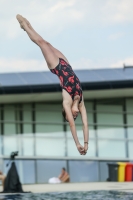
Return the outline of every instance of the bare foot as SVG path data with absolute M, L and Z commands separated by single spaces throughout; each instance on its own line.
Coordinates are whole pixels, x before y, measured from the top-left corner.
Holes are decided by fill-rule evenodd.
M 20 23 L 20 27 L 25 31 L 24 26 L 26 25 L 24 24 L 29 25 L 27 26 L 31 28 L 31 26 L 28 20 L 22 16 L 18 14 L 17 13 L 16 17 L 19 23 Z

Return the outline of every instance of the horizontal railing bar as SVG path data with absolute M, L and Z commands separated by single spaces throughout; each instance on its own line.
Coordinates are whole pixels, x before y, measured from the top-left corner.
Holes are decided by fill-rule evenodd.
M 4 121 L 5 120 L 0 120 L 0 124 L 1 123 L 7 124 L 5 123 L 11 124 L 15 124 L 13 125 L 17 124 L 21 124 L 26 125 L 24 124 L 29 124 L 33 125 L 31 124 L 40 125 L 51 125 L 49 126 L 56 125 L 66 125 L 64 124 L 68 125 L 66 124 L 70 125 L 66 122 L 60 122 L 62 123 L 58 122 L 41 122 L 31 121 L 33 122 L 25 121 L 12 121 L 8 120 Z M 127 124 L 129 123 L 125 124 L 103 124 L 93 123 L 89 123 L 89 126 L 93 126 L 106 127 L 110 127 L 108 128 L 115 127 L 124 127 L 122 128 L 129 127 L 133 127 L 133 125 Z M 80 123 L 76 123 L 76 126 L 81 126 L 84 124 Z
M 69 157 L 48 156 L 49 157 L 45 156 L 16 156 L 15 159 L 18 160 L 69 160 L 67 161 L 71 160 L 70 161 L 74 160 L 81 161 L 79 160 L 85 161 L 83 160 L 88 161 L 86 160 L 91 161 L 104 161 L 109 162 L 107 161 L 111 162 L 111 161 L 113 162 L 114 161 L 118 162 L 116 161 L 133 161 L 133 158 L 119 158 L 121 157 L 116 158 L 102 157 L 89 157 L 85 156 L 87 157 L 75 156 L 70 157 L 68 156 Z M 0 156 L 0 159 L 4 159 L 9 160 L 10 158 L 10 156 Z
M 94 110 L 90 109 L 92 110 L 87 109 L 87 113 L 89 114 L 90 113 L 94 114 L 93 113 L 102 114 L 106 113 L 104 114 L 133 114 L 133 112 L 131 111 L 122 111 L 124 110 L 120 111 L 112 111 L 108 110 L 110 111 L 106 110 L 108 111 L 96 110 Z M 56 110 L 52 109 L 52 111 L 49 107 L 49 109 L 38 109 L 34 108 L 36 109 L 31 109 L 17 108 L 10 108 L 9 106 L 8 111 L 10 110 L 15 111 L 24 111 L 22 112 L 28 111 L 32 112 L 33 111 L 38 112 L 36 111 L 42 112 L 46 112 L 44 111 L 49 112 L 57 112 L 61 113 L 61 110 Z M 1 108 L 0 109 L 1 111 L 5 111 L 7 109 Z
M 94 110 L 90 109 L 92 110 L 87 109 L 87 113 L 89 114 L 90 113 L 105 114 L 103 113 L 107 114 L 111 113 L 109 114 L 133 114 L 133 112 L 131 111 L 122 111 L 124 110 L 118 111 L 114 111 L 108 110 L 110 111 L 106 110 L 108 111 L 98 110 Z M 37 108 L 33 109 L 29 109 L 17 108 L 10 108 L 9 106 L 8 111 L 10 110 L 13 111 L 19 111 L 17 112 L 21 111 L 26 112 L 28 111 L 33 112 L 33 111 L 38 112 L 36 111 L 41 112 L 46 112 L 44 111 L 49 112 L 54 112 L 61 113 L 61 110 L 49 109 L 51 108 L 47 109 L 35 109 Z M 7 109 L 3 108 L 0 108 L 1 111 L 5 111 Z
M 6 136 L 7 135 L 3 136 L 0 136 L 0 138 L 10 138 L 15 137 L 16 139 L 21 138 L 22 140 L 25 139 L 35 139 L 33 138 L 38 139 L 43 139 L 41 138 L 48 139 L 65 139 L 65 137 L 61 136 L 37 136 L 37 134 L 34 138 L 34 136 L 30 136 L 16 135 L 12 135 Z M 91 138 L 89 139 L 90 143 L 92 141 L 108 141 L 106 140 L 113 141 L 123 141 L 127 142 L 125 141 L 131 142 L 129 141 L 133 142 L 133 138 L 108 138 L 104 137 L 106 138 L 102 138 L 94 137 L 96 138 Z M 68 136 L 67 135 L 66 139 L 73 139 L 70 135 L 70 137 Z M 77 137 L 82 140 L 84 138 L 82 137 Z

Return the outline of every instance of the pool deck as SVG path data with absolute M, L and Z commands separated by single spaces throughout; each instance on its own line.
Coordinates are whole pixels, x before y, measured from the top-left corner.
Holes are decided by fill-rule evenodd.
M 132 192 L 133 194 L 133 182 L 96 182 L 91 182 L 87 183 L 72 183 L 54 184 L 42 184 L 28 185 L 24 185 L 22 186 L 24 191 L 29 191 L 34 193 L 38 193 L 55 192 L 60 192 L 77 191 L 86 191 L 103 190 L 115 190 L 119 191 Z M 2 186 L 0 186 L 0 191 L 2 191 Z

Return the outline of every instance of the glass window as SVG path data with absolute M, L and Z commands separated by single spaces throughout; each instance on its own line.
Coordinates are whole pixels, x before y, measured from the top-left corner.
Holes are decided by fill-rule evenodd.
M 132 127 L 128 127 L 127 129 L 128 137 L 129 139 L 133 139 L 133 99 L 126 99 L 126 103 L 127 117 L 127 124 L 131 126 Z
M 128 144 L 128 150 L 129 158 L 133 160 L 133 141 L 129 141 Z
M 96 135 L 95 137 L 96 131 L 93 129 L 95 128 L 91 126 L 87 127 L 89 128 L 89 139 L 92 139 L 96 137 Z
M 93 117 L 93 102 L 89 102 L 85 101 L 85 105 L 88 119 L 89 124 L 91 124 L 92 127 L 93 122 L 94 124 Z M 89 125 L 89 126 L 90 126 L 91 125 Z
M 21 134 L 19 134 L 16 136 L 17 140 L 17 145 L 19 153 L 19 156 L 22 156 L 23 154 L 23 149 L 22 145 L 23 141 L 23 135 Z
M 124 139 L 125 137 L 125 131 L 123 127 L 122 127 L 124 122 L 123 121 L 123 104 L 121 100 L 117 100 L 113 99 L 115 100 L 102 100 L 97 103 L 97 134 L 98 138 L 109 138 L 116 139 L 114 138 Z M 116 124 L 116 128 L 115 126 Z
M 101 113 L 97 113 L 97 121 L 98 125 L 123 125 L 123 115 L 122 114 L 118 114 L 106 113 L 108 114 Z
M 0 136 L 2 134 L 1 131 L 1 119 L 2 121 L 1 116 L 1 105 L 0 107 Z
M 92 126 L 94 124 L 93 117 L 94 114 L 89 112 L 87 113 L 88 121 L 89 126 Z
M 127 114 L 127 124 L 131 126 L 133 126 L 133 114 Z
M 33 160 L 23 160 L 21 161 L 22 163 L 22 170 L 23 184 L 35 184 L 36 180 L 35 182 L 35 161 Z M 20 165 L 20 169 L 21 171 L 21 167 Z
M 25 134 L 29 134 L 27 135 L 32 134 L 33 134 L 33 130 L 32 126 L 33 128 L 32 121 L 32 105 L 30 104 L 24 104 L 23 107 L 23 133 Z
M 2 136 L 2 132 L 1 119 L 2 121 L 1 116 L 1 105 L 0 107 L 0 155 L 2 155 L 2 146 L 3 148 L 2 141 L 2 137 L 1 134 Z
M 126 103 L 127 117 L 127 124 L 131 126 L 133 126 L 133 99 L 126 99 Z
M 111 103 L 113 102 L 107 101 L 106 100 L 102 102 L 97 104 L 97 123 L 102 125 L 102 124 L 109 125 L 107 124 L 112 125 L 112 124 L 115 125 L 123 125 L 123 108 L 121 102 L 117 102 L 117 104 L 113 103 L 115 104 Z M 120 112 L 122 113 L 119 113 Z
M 17 151 L 18 149 L 17 143 L 18 145 L 17 141 L 17 137 L 13 136 L 4 136 L 3 139 L 4 155 L 9 156 L 10 155 L 12 151 Z
M 126 108 L 127 112 L 132 112 L 133 114 L 133 99 L 126 99 Z
M 97 131 L 98 135 L 98 138 L 109 138 L 116 139 L 114 138 L 124 139 L 125 137 L 125 132 L 124 128 L 120 128 L 114 127 L 115 128 L 112 127 L 108 128 L 110 127 L 105 127 L 101 128 L 103 127 L 98 127 Z
M 23 137 L 22 141 L 23 143 L 23 155 L 26 156 L 33 156 L 34 154 L 34 138 L 32 137 Z
M 5 120 L 4 125 L 4 133 L 5 135 L 16 134 L 16 126 L 15 121 L 16 123 L 15 114 L 15 106 L 13 105 L 5 105 L 4 108 L 4 122 Z
M 70 178 L 71 182 L 93 182 L 98 181 L 98 162 L 94 161 L 70 161 L 68 162 L 69 166 L 69 170 Z
M 64 160 L 39 160 L 35 161 L 37 162 L 37 183 L 48 183 L 48 180 L 53 177 L 58 177 L 60 174 L 63 167 L 65 167 L 67 170 L 66 165 L 66 161 Z
M 59 124 L 63 122 L 61 111 L 61 106 L 57 104 L 43 104 L 39 103 L 41 104 L 36 104 L 36 110 L 35 114 L 36 124 L 36 133 L 39 135 L 41 135 L 45 133 L 55 133 L 60 135 L 61 137 L 63 130 L 63 125 L 61 124 Z M 56 125 L 54 124 L 52 126 L 52 123 L 58 123 L 60 123 Z
M 111 112 L 117 113 L 118 111 L 118 113 L 123 111 L 123 104 L 122 100 L 112 99 L 109 100 L 107 99 L 103 100 L 102 100 L 98 102 L 97 103 L 97 112 L 109 112 L 113 113 Z
M 133 139 L 133 127 L 128 127 L 127 129 L 128 137 L 129 139 Z
M 16 127 L 16 133 L 21 134 L 22 132 L 21 125 L 22 127 L 21 121 L 22 121 L 20 113 L 21 111 L 20 112 L 21 107 L 20 104 L 15 104 L 15 113 Z
M 124 141 L 114 140 L 98 140 L 98 155 L 99 157 L 112 158 L 125 158 L 126 156 L 125 142 Z
M 36 124 L 36 132 L 37 136 L 47 136 L 45 135 L 50 136 L 53 137 L 51 136 L 55 137 L 55 135 L 58 136 L 63 136 L 63 125 L 52 125 L 52 123 L 50 124 L 45 124 L 39 125 L 41 124 Z
M 2 142 L 2 136 L 0 134 L 0 155 L 2 155 L 2 145 L 3 147 Z
M 93 112 L 93 102 L 89 101 L 90 102 L 86 101 L 85 100 L 85 105 L 87 112 L 88 113 Z
M 65 156 L 65 139 L 63 138 L 57 137 L 55 133 L 55 138 L 45 137 L 36 137 L 36 156 Z

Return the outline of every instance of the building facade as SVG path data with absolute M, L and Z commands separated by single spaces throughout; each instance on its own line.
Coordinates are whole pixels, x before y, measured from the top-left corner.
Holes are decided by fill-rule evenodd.
M 47 183 L 48 179 L 59 174 L 62 167 L 66 167 L 72 182 L 105 181 L 108 177 L 108 163 L 122 161 L 133 161 L 133 68 L 127 68 L 125 69 L 93 70 L 85 70 L 77 71 L 76 73 L 81 81 L 83 89 L 84 99 L 88 117 L 89 131 L 89 148 L 86 156 L 81 156 L 78 152 L 72 137 L 68 123 L 64 122 L 61 112 L 62 108 L 62 100 L 60 87 L 56 76 L 48 72 L 17 73 L 5 74 L 0 74 L 1 85 L 0 92 L 0 150 L 1 160 L 0 165 L 2 169 L 6 174 L 10 166 L 6 167 L 7 162 L 9 161 L 10 153 L 14 151 L 19 151 L 19 155 L 16 159 L 16 163 L 22 183 L 26 184 L 43 183 Z M 81 144 L 84 144 L 81 118 L 79 116 L 76 121 L 77 133 Z

